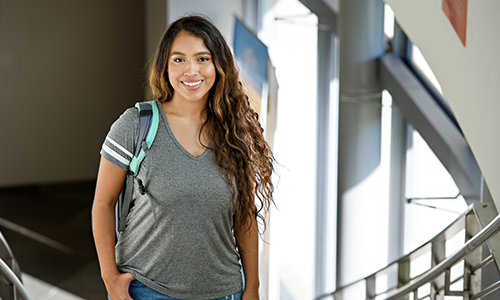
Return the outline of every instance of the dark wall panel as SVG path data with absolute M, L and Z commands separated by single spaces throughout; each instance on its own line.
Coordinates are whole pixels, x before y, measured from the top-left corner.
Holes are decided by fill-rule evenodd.
M 142 1 L 98 0 L 54 0 L 36 1 L 0 0 L 0 167 L 0 186 L 10 186 L 95 179 L 98 165 L 100 146 L 110 125 L 124 109 L 143 99 L 144 67 L 144 5 Z

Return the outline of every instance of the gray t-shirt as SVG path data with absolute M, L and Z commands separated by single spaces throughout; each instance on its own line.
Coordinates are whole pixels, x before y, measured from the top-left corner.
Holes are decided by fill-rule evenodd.
M 195 157 L 182 147 L 171 130 L 161 104 L 156 100 L 160 115 L 158 131 L 155 140 L 141 165 L 138 177 L 144 182 L 149 178 L 146 188 L 154 202 L 158 225 L 154 226 L 153 207 L 147 195 L 140 195 L 136 179 L 133 196 L 134 204 L 128 216 L 125 231 L 120 235 L 116 248 L 117 265 L 120 272 L 131 272 L 138 281 L 161 293 L 175 298 L 186 299 L 204 299 L 217 298 L 233 294 L 243 288 L 238 253 L 233 235 L 233 200 L 231 190 L 224 180 L 212 149 L 207 149 L 200 157 Z M 102 147 L 101 153 L 103 157 L 122 169 L 126 170 L 135 148 L 138 132 L 139 117 L 137 108 L 130 108 L 113 124 Z M 149 177 L 146 173 L 149 168 Z

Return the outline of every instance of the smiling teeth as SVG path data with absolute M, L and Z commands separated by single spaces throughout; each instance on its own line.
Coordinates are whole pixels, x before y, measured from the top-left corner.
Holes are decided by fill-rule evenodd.
M 201 83 L 203 81 L 199 80 L 201 81 L 193 82 L 184 82 L 182 83 L 191 87 L 195 86 Z

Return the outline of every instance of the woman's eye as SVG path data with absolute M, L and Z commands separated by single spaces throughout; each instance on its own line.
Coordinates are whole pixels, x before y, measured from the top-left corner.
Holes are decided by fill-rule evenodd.
M 207 57 L 203 57 L 199 59 L 199 61 L 204 62 L 210 61 L 209 60 L 209 58 Z
M 185 61 L 181 58 L 174 58 L 173 61 L 179 63 Z

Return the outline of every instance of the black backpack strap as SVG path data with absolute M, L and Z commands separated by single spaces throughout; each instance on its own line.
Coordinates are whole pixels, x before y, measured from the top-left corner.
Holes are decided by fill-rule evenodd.
M 128 212 L 129 212 L 132 195 L 133 188 L 134 184 L 133 185 L 134 176 L 133 174 L 129 172 L 128 176 L 127 174 L 126 186 L 123 198 L 123 203 L 121 203 L 121 209 L 119 209 L 119 213 L 118 230 L 120 233 L 125 229 L 127 218 Z
M 148 134 L 151 127 L 152 120 L 153 116 L 152 108 L 152 104 L 147 102 L 142 102 L 138 104 L 140 105 L 139 112 L 140 116 L 139 121 L 140 126 L 139 127 L 139 132 L 138 139 L 136 145 L 135 154 L 136 158 L 139 154 L 142 147 L 142 143 L 146 140 Z

